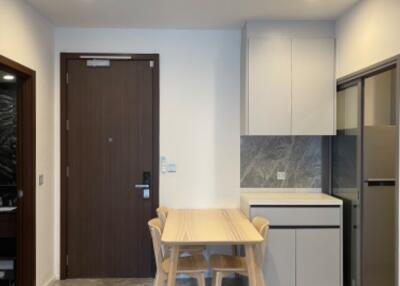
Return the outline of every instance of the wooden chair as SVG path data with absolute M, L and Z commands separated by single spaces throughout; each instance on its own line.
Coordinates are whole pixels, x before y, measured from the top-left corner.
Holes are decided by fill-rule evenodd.
M 242 275 L 247 276 L 247 265 L 246 258 L 244 257 L 233 255 L 221 255 L 211 255 L 210 260 L 211 268 L 213 272 L 213 286 L 221 286 L 223 278 L 229 275 L 234 273 Z M 268 238 L 269 222 L 267 219 L 260 217 L 255 217 L 252 221 L 254 226 L 264 239 L 263 242 L 258 245 L 256 250 L 257 260 L 261 268 L 263 262 Z
M 181 246 L 180 249 L 180 254 L 197 255 L 202 255 L 205 249 L 207 248 L 204 246 L 194 246 L 188 245 L 190 246 Z M 160 220 L 162 224 L 162 229 L 164 228 L 166 221 L 168 213 L 168 208 L 166 207 L 160 206 L 160 207 L 156 209 L 157 215 Z M 167 250 L 164 248 L 163 252 L 166 254 Z
M 154 286 L 159 286 L 163 285 L 168 278 L 170 258 L 164 258 L 163 255 L 161 246 L 162 224 L 161 219 L 155 218 L 148 222 L 149 227 L 151 234 L 157 270 L 155 279 Z M 193 278 L 197 279 L 198 286 L 205 286 L 205 274 L 208 270 L 208 265 L 203 255 L 190 255 L 192 256 L 179 257 L 176 274 L 186 274 Z
M 163 206 L 160 206 L 160 207 L 156 209 L 157 215 L 160 220 L 162 224 L 162 227 L 164 227 L 164 225 L 165 225 L 168 213 L 168 208 Z

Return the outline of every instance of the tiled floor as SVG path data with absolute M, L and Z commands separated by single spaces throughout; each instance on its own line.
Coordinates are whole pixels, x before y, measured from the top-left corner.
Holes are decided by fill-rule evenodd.
M 153 286 L 153 279 L 70 279 L 72 280 L 55 281 L 51 286 Z M 245 285 L 244 281 L 240 280 L 232 279 L 224 279 L 224 286 L 240 286 Z M 191 279 L 177 279 L 177 286 L 197 286 L 195 280 Z M 211 286 L 211 280 L 207 278 L 207 286 Z

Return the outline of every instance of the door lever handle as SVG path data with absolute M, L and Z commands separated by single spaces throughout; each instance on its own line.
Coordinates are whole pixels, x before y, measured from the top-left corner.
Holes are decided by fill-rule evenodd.
M 140 189 L 146 189 L 147 187 L 147 189 L 151 187 L 147 184 L 137 184 L 136 183 L 135 188 Z

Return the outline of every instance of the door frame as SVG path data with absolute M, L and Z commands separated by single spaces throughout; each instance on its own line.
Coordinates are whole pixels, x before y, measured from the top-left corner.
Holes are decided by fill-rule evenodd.
M 0 54 L 0 68 L 17 75 L 17 189 L 18 193 L 17 208 L 17 255 L 16 260 L 17 266 L 17 284 L 23 286 L 34 286 L 36 283 L 36 92 L 36 75 L 35 71 Z
M 154 175 L 152 179 L 153 181 L 151 201 L 151 206 L 154 217 L 156 213 L 155 210 L 159 204 L 159 124 L 160 97 L 159 84 L 159 54 L 130 54 L 108 53 L 60 53 L 60 105 L 61 113 L 60 117 L 61 153 L 60 171 L 61 185 L 61 215 L 60 254 L 60 279 L 64 279 L 68 278 L 67 265 L 67 207 L 67 119 L 67 90 L 68 82 L 67 70 L 68 60 L 76 59 L 83 59 L 101 57 L 120 58 L 131 57 L 123 60 L 134 60 L 151 61 L 154 63 L 153 70 L 153 80 L 152 84 L 153 96 L 152 106 L 153 142 L 153 168 L 152 172 Z M 155 269 L 152 265 L 151 269 Z
M 395 169 L 396 173 L 395 200 L 395 274 L 395 285 L 398 285 L 400 278 L 397 270 L 400 264 L 399 248 L 400 228 L 399 229 L 400 213 L 399 207 L 400 203 L 400 188 L 399 184 L 400 180 L 400 117 L 400 106 L 399 108 L 400 100 L 400 54 L 374 64 L 348 75 L 341 77 L 337 80 L 337 87 L 343 86 L 352 82 L 359 81 L 361 88 L 359 92 L 364 93 L 364 82 L 365 78 L 370 77 L 383 72 L 394 68 L 396 71 L 396 125 L 396 165 Z M 360 275 L 359 280 L 362 286 L 363 281 L 362 268 L 360 264 Z M 362 151 L 363 147 L 363 139 L 361 139 L 360 148 Z M 361 192 L 360 202 L 363 203 L 363 197 Z M 361 212 L 361 228 L 363 219 Z M 359 260 L 362 257 L 362 250 L 360 254 Z M 360 182 L 362 188 L 364 182 Z M 363 106 L 363 101 L 361 98 L 361 103 Z M 364 126 L 360 125 L 362 130 Z M 362 243 L 360 243 L 360 247 L 362 248 Z M 363 170 L 361 170 L 362 174 Z
M 362 78 L 356 78 L 344 83 L 337 85 L 337 92 L 344 90 L 351 87 L 357 87 L 357 112 L 358 116 L 357 121 L 357 125 L 358 135 L 356 143 L 357 147 L 357 152 L 356 156 L 357 160 L 356 164 L 357 172 L 356 177 L 358 194 L 360 201 L 362 200 L 363 176 L 363 136 L 364 132 L 363 123 L 364 114 L 363 105 L 363 95 L 364 91 L 363 80 Z M 362 250 L 361 241 L 360 237 L 357 237 L 357 243 L 356 247 L 358 256 L 357 257 L 357 265 L 360 268 L 356 270 L 357 281 L 361 281 L 361 261 L 362 263 L 361 254 Z M 345 279 L 348 274 L 348 269 L 344 269 L 342 266 L 342 283 L 345 285 L 347 281 Z M 357 225 L 362 226 L 362 221 L 361 210 L 357 221 Z M 342 260 L 344 265 L 345 254 L 344 252 L 344 248 L 342 245 Z M 331 137 L 330 153 L 332 154 L 333 140 Z M 338 197 L 344 201 L 343 209 L 345 206 L 346 200 L 341 197 Z M 331 181 L 333 177 L 332 173 L 333 167 L 331 169 Z M 331 159 L 330 163 L 331 167 L 333 161 Z M 361 232 L 361 226 L 360 229 Z

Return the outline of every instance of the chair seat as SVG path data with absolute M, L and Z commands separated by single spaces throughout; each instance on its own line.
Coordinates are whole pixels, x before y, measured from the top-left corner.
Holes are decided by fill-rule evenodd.
M 235 272 L 237 273 L 242 272 L 247 272 L 247 264 L 245 258 L 246 257 L 227 255 L 211 255 L 210 260 L 211 267 L 213 271 L 222 271 Z
M 203 255 L 193 255 L 191 256 L 179 257 L 178 262 L 177 269 L 176 273 L 193 273 L 204 272 L 208 271 L 208 265 Z M 168 258 L 162 262 L 162 267 L 164 272 L 167 273 L 169 272 L 170 259 Z

